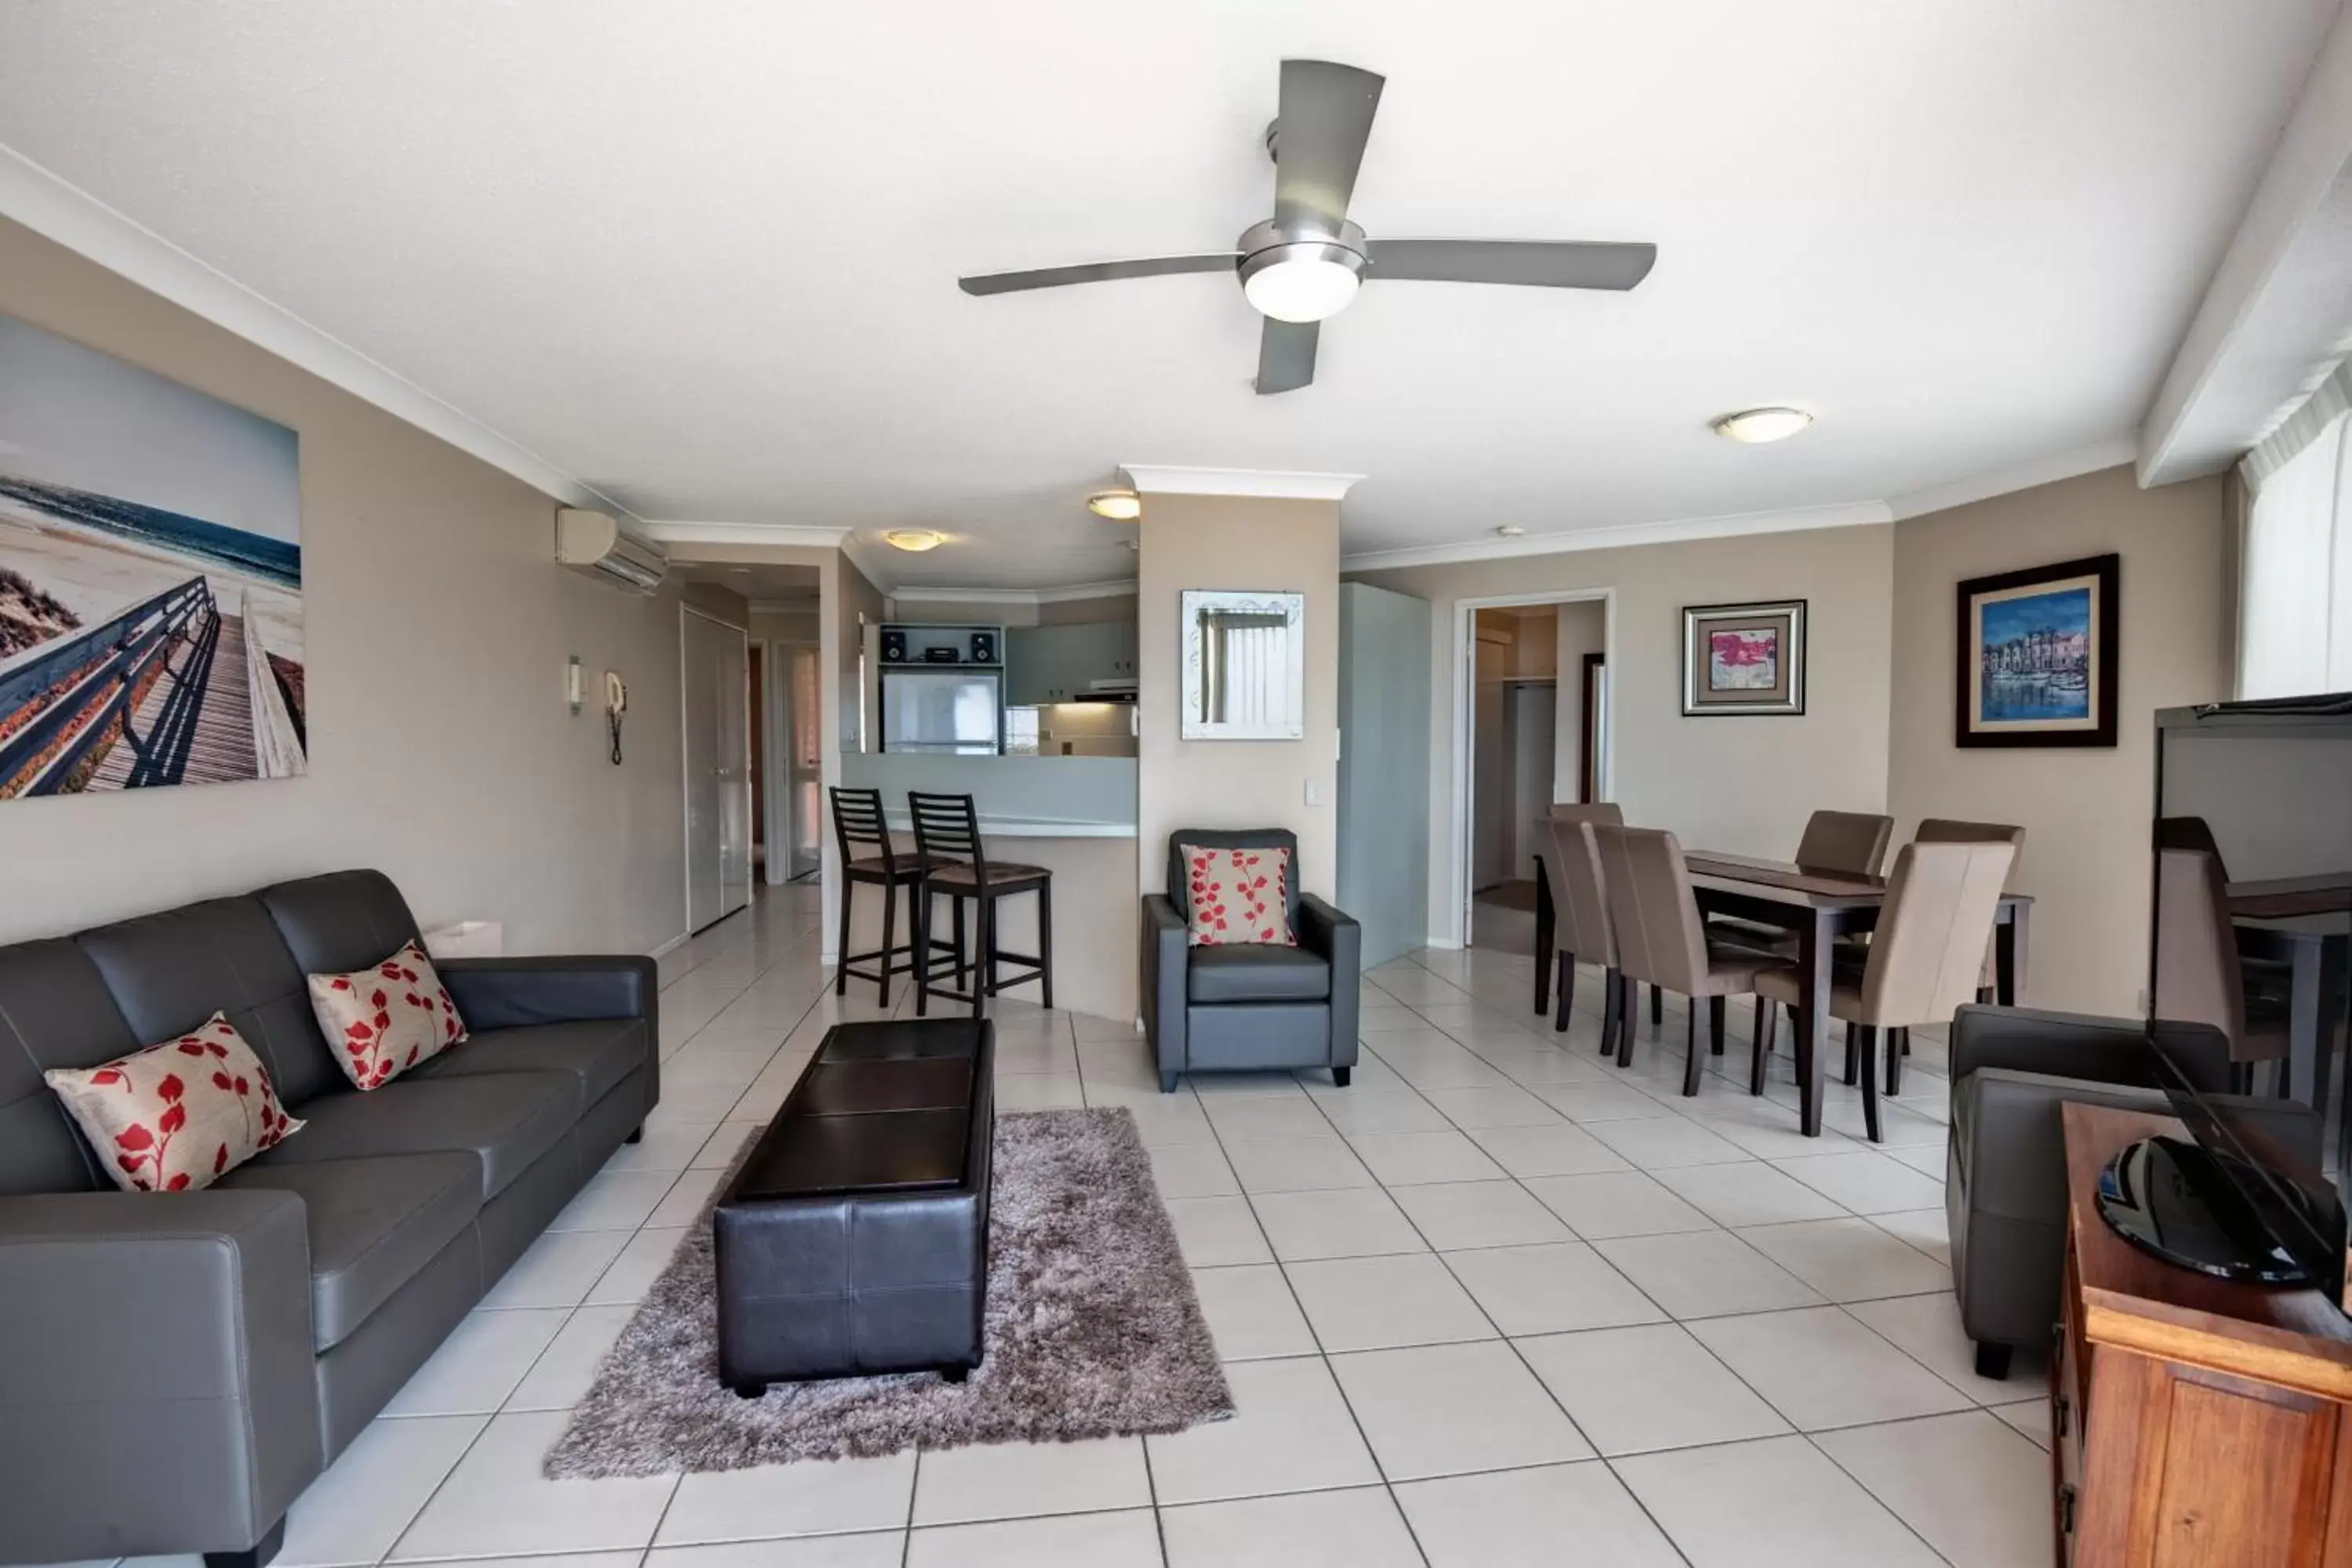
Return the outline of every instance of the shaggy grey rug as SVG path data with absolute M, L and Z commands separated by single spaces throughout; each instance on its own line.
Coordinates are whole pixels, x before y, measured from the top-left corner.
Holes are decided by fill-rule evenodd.
M 1131 1114 L 1118 1108 L 999 1114 L 996 1123 L 983 1362 L 961 1386 L 927 1373 L 775 1385 L 760 1400 L 742 1400 L 719 1383 L 711 1229 L 707 1208 L 604 1363 L 544 1467 L 551 1479 L 734 1469 L 804 1459 L 882 1456 L 911 1448 L 1172 1432 L 1233 1414 L 1231 1395 Z

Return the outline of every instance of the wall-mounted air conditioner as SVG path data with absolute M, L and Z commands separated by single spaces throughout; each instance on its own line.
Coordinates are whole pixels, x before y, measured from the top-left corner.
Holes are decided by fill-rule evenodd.
M 616 521 L 604 513 L 563 508 L 557 512 L 557 562 L 595 574 L 637 592 L 649 594 L 657 589 L 667 574 L 667 555 L 660 546 L 624 533 Z

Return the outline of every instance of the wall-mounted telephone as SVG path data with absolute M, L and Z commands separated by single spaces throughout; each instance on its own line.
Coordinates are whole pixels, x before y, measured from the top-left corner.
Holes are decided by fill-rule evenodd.
M 622 733 L 624 715 L 627 706 L 627 690 L 623 679 L 615 672 L 607 670 L 604 677 L 605 694 L 604 706 L 611 740 L 610 760 L 615 766 L 623 763 Z

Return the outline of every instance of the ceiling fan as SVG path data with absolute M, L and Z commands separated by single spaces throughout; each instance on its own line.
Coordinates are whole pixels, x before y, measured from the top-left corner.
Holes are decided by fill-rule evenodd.
M 1652 244 L 1458 239 L 1371 239 L 1346 215 L 1385 79 L 1357 68 L 1320 60 L 1286 59 L 1282 62 L 1278 114 L 1265 138 L 1276 167 L 1275 216 L 1247 228 L 1230 250 L 1099 262 L 964 277 L 958 281 L 965 293 L 984 295 L 1160 274 L 1234 271 L 1251 305 L 1265 316 L 1255 391 L 1267 395 L 1297 389 L 1312 383 L 1320 321 L 1348 305 L 1362 280 L 1400 279 L 1627 291 L 1642 281 L 1655 262 L 1656 247 Z

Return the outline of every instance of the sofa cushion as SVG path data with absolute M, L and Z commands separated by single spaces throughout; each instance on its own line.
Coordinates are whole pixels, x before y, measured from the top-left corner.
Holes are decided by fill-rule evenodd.
M 396 1155 L 241 1168 L 222 1180 L 220 1186 L 289 1192 L 303 1200 L 310 1257 L 314 1349 L 322 1352 L 343 1341 L 473 1223 L 482 1201 L 478 1163 L 465 1152 Z
M 481 1075 L 520 1072 L 568 1073 L 579 1086 L 572 1114 L 583 1114 L 651 1056 L 644 1020 L 630 1018 L 526 1026 L 475 1031 L 466 1044 L 423 1062 L 410 1076 L 418 1079 L 474 1078 Z
M 54 939 L 0 947 L 0 1196 L 90 1191 L 110 1184 L 42 1074 L 46 1068 L 92 1067 L 138 1049 L 144 1043 L 133 1035 L 111 999 L 100 973 L 72 940 Z
M 255 898 L 211 900 L 87 931 L 72 939 L 100 971 L 123 1018 L 142 1043 L 172 1038 L 203 1025 L 215 1012 L 223 1013 L 270 1070 L 278 1093 L 296 1113 L 311 1096 L 338 1089 L 346 1082 L 315 1022 L 303 974 L 268 914 Z
M 1326 958 L 1306 948 L 1268 944 L 1201 945 L 1191 950 L 1187 965 L 1187 999 L 1193 1004 L 1318 1001 L 1329 999 L 1331 969 Z
M 224 1016 L 217 1013 L 197 1030 L 91 1068 L 49 1068 L 44 1076 L 74 1119 L 116 1186 L 128 1193 L 197 1192 L 304 1126 L 288 1117 L 259 1059 Z
M 310 973 L 306 978 L 317 1019 L 341 1066 L 356 1089 L 371 1090 L 467 1039 L 467 1031 L 453 1002 L 421 946 L 411 941 L 378 962 L 346 973 Z
M 432 1079 L 403 1079 L 365 1095 L 354 1089 L 320 1097 L 302 1108 L 307 1129 L 262 1158 L 267 1165 L 303 1164 L 384 1155 L 436 1152 L 472 1153 L 479 1163 L 482 1199 L 496 1197 L 525 1170 L 562 1142 L 576 1121 L 576 1082 L 568 1075 L 533 1072 Z

